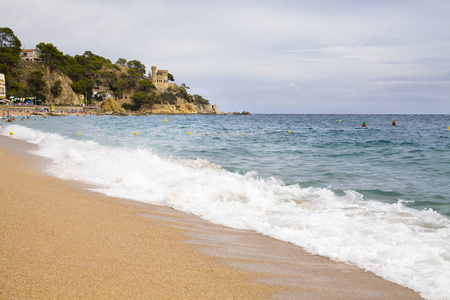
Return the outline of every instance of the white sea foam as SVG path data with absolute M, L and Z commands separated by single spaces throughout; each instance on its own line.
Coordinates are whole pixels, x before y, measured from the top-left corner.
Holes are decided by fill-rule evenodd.
M 242 174 L 229 172 L 205 160 L 167 160 L 154 154 L 151 149 L 138 148 L 134 149 L 104 147 L 92 141 L 76 141 L 54 134 L 49 134 L 16 125 L 0 127 L 0 134 L 9 135 L 9 131 L 15 131 L 14 137 L 39 145 L 38 155 L 49 158 L 52 162 L 47 171 L 51 174 L 63 179 L 74 180 L 94 185 L 96 190 L 107 195 L 131 199 L 154 204 L 169 206 L 179 210 L 197 215 L 209 221 L 240 229 L 248 229 L 301 246 L 312 253 L 355 264 L 386 279 L 420 292 L 423 297 L 431 299 L 448 299 L 450 292 L 450 220 L 431 210 L 419 211 L 405 207 L 403 201 L 392 204 L 364 200 L 364 196 L 352 190 L 347 191 L 340 197 L 328 189 L 308 187 L 302 188 L 296 185 L 288 186 L 274 178 L 260 178 L 253 172 Z

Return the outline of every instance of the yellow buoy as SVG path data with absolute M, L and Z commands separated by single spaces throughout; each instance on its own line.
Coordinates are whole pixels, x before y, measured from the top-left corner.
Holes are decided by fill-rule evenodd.
M 134 135 L 138 135 L 138 133 L 136 132 L 134 132 Z
M 167 122 L 167 119 L 165 119 L 164 122 Z
M 191 133 L 192 132 L 188 132 L 189 136 Z
M 286 131 L 289 133 L 291 133 L 291 131 Z
M 81 133 L 78 133 L 78 135 L 81 135 Z
M 341 120 L 340 118 L 339 122 L 343 121 Z
M 449 127 L 449 132 L 450 130 L 450 125 Z
M 10 135 L 13 135 L 15 133 L 11 132 L 10 131 Z
M 244 135 L 243 131 L 242 133 L 241 131 L 241 135 Z

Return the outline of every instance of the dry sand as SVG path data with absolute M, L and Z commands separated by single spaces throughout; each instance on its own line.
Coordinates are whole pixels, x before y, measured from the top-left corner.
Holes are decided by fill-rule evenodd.
M 22 142 L 0 136 L 0 299 L 34 298 L 47 299 L 85 298 L 90 299 L 258 299 L 267 298 L 290 299 L 419 299 L 419 295 L 413 291 L 389 282 L 356 267 L 309 254 L 298 247 L 251 232 L 231 229 L 209 223 L 196 217 L 166 208 L 113 198 L 87 192 L 73 184 L 41 174 L 38 170 L 44 163 L 21 150 L 31 146 Z

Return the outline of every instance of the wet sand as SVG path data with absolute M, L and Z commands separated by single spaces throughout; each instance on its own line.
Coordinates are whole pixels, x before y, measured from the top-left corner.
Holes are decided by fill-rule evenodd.
M 86 191 L 76 184 L 51 177 L 40 172 L 46 162 L 25 152 L 33 146 L 7 137 L 0 136 L 0 299 L 33 298 L 71 298 L 104 299 L 108 298 L 159 299 L 261 299 L 265 298 L 288 299 L 420 299 L 420 295 L 408 289 L 382 279 L 357 267 L 306 253 L 302 248 L 248 231 L 236 230 L 212 224 L 197 217 L 176 211 L 172 209 L 109 197 Z

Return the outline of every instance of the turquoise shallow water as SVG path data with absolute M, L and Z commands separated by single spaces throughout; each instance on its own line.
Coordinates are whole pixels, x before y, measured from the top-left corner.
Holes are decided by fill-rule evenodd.
M 228 170 L 242 172 L 256 171 L 262 177 L 274 177 L 280 179 L 287 185 L 298 184 L 302 187 L 327 187 L 340 195 L 346 190 L 354 190 L 360 193 L 367 199 L 391 203 L 396 202 L 400 199 L 410 201 L 407 206 L 419 209 L 430 208 L 450 217 L 450 130 L 450 116 L 446 115 L 254 115 L 250 116 L 159 116 L 137 117 L 74 117 L 30 120 L 19 124 L 46 131 L 57 132 L 75 139 L 94 140 L 104 145 L 134 148 L 138 146 L 152 148 L 157 154 L 166 157 L 194 159 L 203 158 Z M 368 125 L 367 129 L 360 126 L 364 120 Z M 390 125 L 394 119 L 398 126 Z

